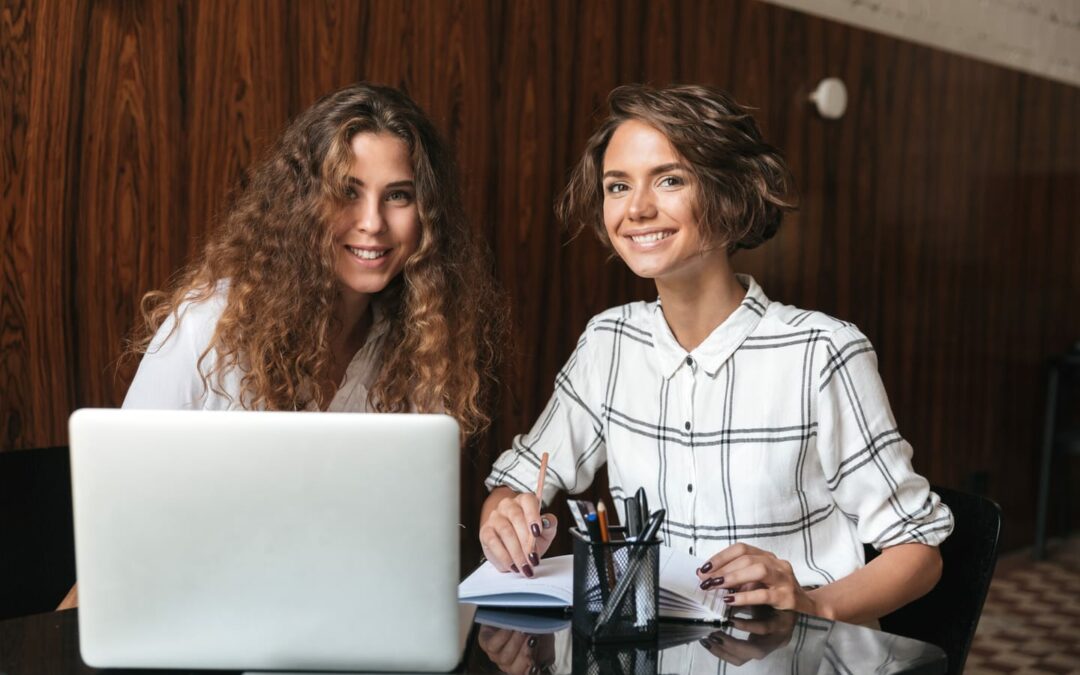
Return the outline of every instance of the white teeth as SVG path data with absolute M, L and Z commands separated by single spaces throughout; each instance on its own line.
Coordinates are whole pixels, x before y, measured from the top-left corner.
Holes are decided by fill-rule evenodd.
M 652 243 L 666 238 L 671 236 L 672 232 L 668 231 L 662 232 L 655 232 L 643 235 L 633 236 L 630 238 L 636 243 Z
M 361 249 L 348 246 L 345 247 L 356 257 L 366 260 L 374 260 L 389 254 L 389 249 L 378 251 Z

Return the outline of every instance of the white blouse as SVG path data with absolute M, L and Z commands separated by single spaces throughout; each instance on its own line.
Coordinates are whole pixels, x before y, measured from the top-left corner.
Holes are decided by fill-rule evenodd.
M 210 387 L 204 385 L 202 375 L 213 370 L 217 357 L 216 351 L 211 349 L 200 366 L 199 359 L 208 346 L 227 303 L 228 281 L 220 281 L 213 296 L 198 302 L 184 302 L 179 309 L 179 326 L 172 314 L 162 323 L 143 357 L 123 403 L 122 408 L 165 409 L 221 410 L 243 409 L 241 398 L 241 372 L 234 367 L 209 379 Z M 368 393 L 378 374 L 381 363 L 379 356 L 387 325 L 376 310 L 376 318 L 363 347 L 356 353 L 347 367 L 343 380 L 326 411 L 343 412 L 369 412 Z
M 559 490 L 579 493 L 589 487 L 597 470 L 607 462 L 611 495 L 618 501 L 644 487 L 652 510 L 665 509 L 664 542 L 705 558 L 738 541 L 754 545 L 789 561 L 802 586 L 825 585 L 850 574 L 864 564 L 863 542 L 882 548 L 910 541 L 938 545 L 952 530 L 952 514 L 911 466 L 911 447 L 898 433 L 878 371 L 873 346 L 855 326 L 820 313 L 771 302 L 751 276 L 739 275 L 748 292 L 738 309 L 689 354 L 675 340 L 658 302 L 638 302 L 610 309 L 590 320 L 571 357 L 556 378 L 554 394 L 534 426 L 497 459 L 485 484 L 491 489 L 502 484 L 522 493 L 536 486 L 540 453 L 551 453 L 543 502 L 550 503 Z

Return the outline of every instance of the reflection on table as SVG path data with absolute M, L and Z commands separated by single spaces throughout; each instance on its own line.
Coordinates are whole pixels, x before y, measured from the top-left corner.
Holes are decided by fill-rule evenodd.
M 662 673 L 715 673 L 719 671 L 745 673 L 917 673 L 930 675 L 945 672 L 945 653 L 935 646 L 866 628 L 793 613 L 765 609 L 737 613 L 730 623 L 718 625 L 661 621 L 658 641 L 615 645 L 592 645 L 573 636 L 569 616 L 561 613 L 492 611 L 478 610 L 467 648 L 465 662 L 456 672 L 481 673 L 611 673 L 655 675 Z M 0 621 L 0 672 L 9 675 L 28 673 L 111 673 L 86 666 L 79 657 L 77 609 Z M 143 672 L 209 675 L 208 671 L 124 671 L 126 675 Z M 422 635 L 417 635 L 417 649 L 423 649 Z
M 569 616 L 536 612 L 516 612 L 482 609 L 477 612 L 475 649 L 469 660 L 467 672 L 502 672 L 516 675 L 586 673 L 615 673 L 650 675 L 662 673 L 716 673 L 722 668 L 723 672 L 760 673 L 872 672 L 877 673 L 943 673 L 946 665 L 944 655 L 938 647 L 871 629 L 789 612 L 778 612 L 765 607 L 737 613 L 730 623 L 722 625 L 663 622 L 657 643 L 591 644 L 572 633 Z

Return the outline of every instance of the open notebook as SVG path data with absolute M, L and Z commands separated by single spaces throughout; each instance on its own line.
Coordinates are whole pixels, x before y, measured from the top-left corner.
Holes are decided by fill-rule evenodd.
M 490 607 L 571 607 L 573 598 L 573 559 L 571 555 L 543 558 L 540 565 L 534 568 L 535 576 L 531 579 L 515 574 L 498 572 L 490 562 L 485 562 L 459 585 L 458 595 L 459 601 Z M 659 613 L 662 618 L 684 619 L 714 622 L 726 620 L 729 606 L 722 601 L 724 590 L 702 591 L 695 571 L 706 561 L 661 545 L 660 549 L 659 592 Z

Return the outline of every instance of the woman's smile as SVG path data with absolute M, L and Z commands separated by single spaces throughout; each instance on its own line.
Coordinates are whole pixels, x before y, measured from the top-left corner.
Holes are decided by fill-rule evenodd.
M 628 238 L 634 245 L 643 250 L 653 250 L 658 248 L 671 237 L 676 233 L 675 230 L 666 230 L 652 230 L 644 232 L 628 233 L 623 234 L 623 237 Z
M 363 247 L 344 245 L 348 252 L 355 258 L 357 262 L 367 267 L 374 267 L 385 263 L 388 255 L 392 249 L 389 247 Z

